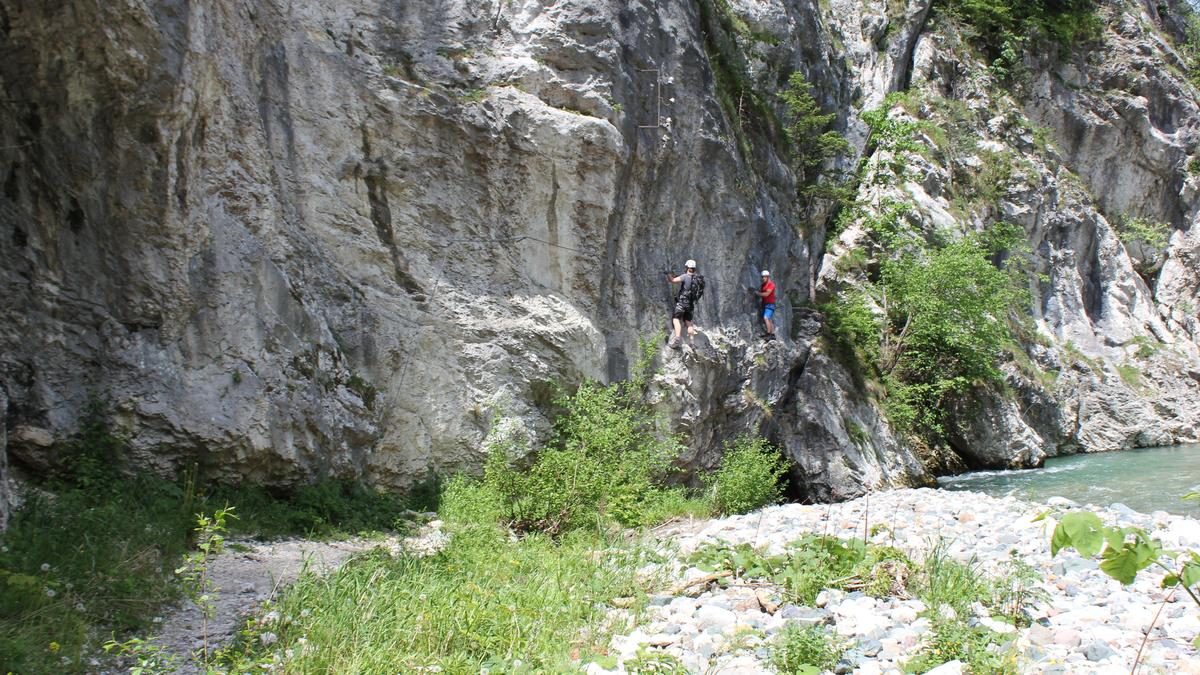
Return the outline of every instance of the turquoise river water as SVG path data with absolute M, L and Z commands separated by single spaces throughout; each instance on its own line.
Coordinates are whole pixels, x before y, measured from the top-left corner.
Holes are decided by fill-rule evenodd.
M 1176 514 L 1200 517 L 1200 502 L 1181 500 L 1182 495 L 1200 490 L 1200 444 L 1049 458 L 1042 469 L 976 472 L 938 479 L 940 486 L 950 490 L 972 490 L 996 496 L 1010 495 L 1034 501 L 1044 501 L 1050 497 L 1061 496 L 1083 504 L 1108 505 L 1118 502 L 1143 513 L 1161 510 Z

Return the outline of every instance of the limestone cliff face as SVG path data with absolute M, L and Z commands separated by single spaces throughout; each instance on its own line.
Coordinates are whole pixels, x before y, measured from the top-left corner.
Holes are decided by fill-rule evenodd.
M 1013 87 L 1001 90 L 952 24 L 923 34 L 915 48 L 910 95 L 891 114 L 926 120 L 946 134 L 925 136 L 922 151 L 905 154 L 906 176 L 867 181 L 858 198 L 872 204 L 888 198 L 913 204 L 918 227 L 970 229 L 1000 220 L 1023 226 L 1032 251 L 1031 314 L 1038 329 L 1022 350 L 1028 354 L 1007 365 L 1012 396 L 982 394 L 957 406 L 950 445 L 973 466 L 1034 466 L 1047 455 L 1172 444 L 1196 438 L 1200 424 L 1200 356 L 1196 339 L 1198 174 L 1186 168 L 1200 146 L 1200 115 L 1196 88 L 1182 77 L 1181 60 L 1152 26 L 1154 8 L 1115 5 L 1102 10 L 1108 27 L 1101 43 L 1066 61 L 1055 52 L 1026 62 Z M 1135 217 L 1169 226 L 1166 250 L 1151 250 L 1119 234 L 1120 224 Z M 851 227 L 831 245 L 821 283 L 841 284 L 836 265 L 862 235 L 862 227 Z M 994 200 L 964 200 L 962 185 L 980 177 L 996 183 Z M 871 179 L 888 171 L 882 163 L 872 165 Z
M 104 398 L 136 442 L 136 462 L 165 469 L 198 460 L 208 473 L 285 484 L 333 474 L 400 488 L 428 474 L 478 466 L 492 421 L 503 416 L 541 435 L 555 384 L 625 376 L 637 339 L 663 327 L 670 295 L 658 270 L 696 257 L 710 283 L 697 320 L 709 336 L 682 357 L 665 352 L 655 397 L 689 435 L 691 463 L 711 464 L 722 440 L 741 430 L 762 429 L 797 459 L 797 489 L 807 498 L 849 497 L 869 487 L 927 481 L 930 472 L 907 442 L 893 435 L 868 393 L 819 339 L 821 317 L 796 306 L 837 282 L 820 219 L 801 210 L 775 110 L 754 112 L 728 79 L 734 67 L 768 103 L 789 72 L 803 70 L 856 149 L 843 164 L 854 167 L 869 144 L 860 114 L 908 84 L 973 107 L 972 131 L 1031 159 L 1030 180 L 1009 189 L 996 212 L 1023 224 L 1049 278 L 1033 308 L 1048 347 L 1031 348 L 1044 367 L 1062 372 L 1052 391 L 1013 376 L 1017 399 L 987 401 L 967 415 L 955 450 L 975 464 L 1029 463 L 1050 452 L 1168 442 L 1196 437 L 1198 179 L 1184 168 L 1197 149 L 1196 90 L 1164 64 L 1179 62 L 1168 43 L 1147 27 L 1153 7 L 1115 10 L 1099 57 L 1030 63 L 1030 87 L 1016 95 L 995 95 L 969 85 L 980 67 L 946 27 L 929 25 L 930 1 L 701 0 L 669 3 L 265 0 L 190 2 L 0 0 L 0 392 L 11 461 L 43 471 L 90 395 Z M 1106 221 L 1126 211 L 1172 224 L 1172 242 L 1147 283 Z M 763 349 L 749 344 L 756 306 L 744 289 L 764 266 L 776 272 L 787 339 Z M 1022 116 L 1052 131 L 1054 150 L 1033 152 L 1018 132 L 991 124 L 996 115 Z M 1145 380 L 1130 386 L 1113 369 L 1132 357 L 1137 335 L 1164 344 L 1140 367 Z M 934 157 L 921 186 L 934 213 L 948 166 Z M 1062 362 L 1067 345 L 1088 359 Z

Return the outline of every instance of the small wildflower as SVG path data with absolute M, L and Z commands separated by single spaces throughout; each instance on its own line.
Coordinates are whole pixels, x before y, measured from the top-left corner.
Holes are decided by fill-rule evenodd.
M 276 643 L 278 640 L 278 636 L 272 632 L 268 631 L 260 634 L 259 637 L 260 640 L 263 645 L 270 645 Z
M 45 590 L 45 595 L 50 598 L 54 598 L 56 595 L 56 591 L 52 590 L 54 589 L 47 588 Z
M 305 608 L 301 610 L 300 614 L 301 618 L 306 618 L 309 616 L 311 612 L 308 608 Z
M 48 646 L 48 650 L 53 653 L 58 652 L 62 646 L 55 641 L 51 641 Z
M 51 567 L 49 563 L 45 563 L 41 564 L 40 568 L 42 572 L 49 572 L 51 568 Z
M 277 622 L 279 618 L 279 613 L 276 611 L 272 611 L 263 616 L 262 622 L 264 624 Z
M 79 612 L 84 612 L 85 610 L 85 606 L 82 602 L 78 602 L 74 604 L 74 609 Z

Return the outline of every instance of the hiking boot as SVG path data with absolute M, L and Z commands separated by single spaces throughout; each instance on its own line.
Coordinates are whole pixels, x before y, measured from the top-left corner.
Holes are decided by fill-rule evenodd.
M 668 346 L 672 349 L 679 350 L 681 347 L 682 340 L 678 337 L 672 337 L 668 342 Z
M 773 341 L 776 339 L 776 335 L 773 333 L 768 333 L 764 335 L 763 339 L 768 342 Z

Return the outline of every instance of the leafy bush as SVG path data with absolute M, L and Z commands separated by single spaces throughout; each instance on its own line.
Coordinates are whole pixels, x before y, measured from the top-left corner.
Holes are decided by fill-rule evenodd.
M 778 501 L 782 493 L 781 478 L 787 473 L 788 464 L 777 449 L 762 438 L 742 437 L 726 445 L 722 459 L 717 471 L 706 478 L 712 494 L 714 510 L 721 514 L 735 514 L 746 513 Z
M 904 430 L 934 436 L 943 434 L 944 402 L 951 395 L 962 393 L 978 383 L 999 383 L 998 362 L 1013 334 L 1011 316 L 1028 298 L 1006 254 L 1021 247 L 1023 232 L 1017 227 L 1001 223 L 946 244 L 929 245 L 897 219 L 886 228 L 869 230 L 880 251 L 878 279 L 865 283 L 825 306 L 831 333 L 844 344 L 853 346 L 856 355 L 876 370 L 887 386 L 884 406 L 893 425 Z M 998 258 L 1005 260 L 999 267 L 992 261 Z
M 491 447 L 483 483 L 498 496 L 504 520 L 517 530 L 555 533 L 586 526 L 602 527 L 609 519 L 625 525 L 646 524 L 648 509 L 663 495 L 662 483 L 681 447 L 677 438 L 660 434 L 657 418 L 641 400 L 641 388 L 636 380 L 604 386 L 593 382 L 583 383 L 575 394 L 558 401 L 563 413 L 556 419 L 553 437 L 526 472 L 511 466 L 512 438 Z
M 817 675 L 821 672 L 834 669 L 845 650 L 844 645 L 839 642 L 835 636 L 822 626 L 813 626 L 801 627 L 791 623 L 780 633 L 771 649 L 771 663 L 779 672 L 796 675 Z
M 886 293 L 884 306 L 892 326 L 884 341 L 885 369 L 897 368 L 906 380 L 918 382 L 958 379 L 968 382 L 975 380 L 995 380 L 998 376 L 996 360 L 1010 331 L 1006 318 L 1023 298 L 1011 275 L 991 263 L 990 253 L 976 238 L 967 237 L 941 248 L 925 253 L 913 253 L 885 263 L 881 272 L 881 284 Z

